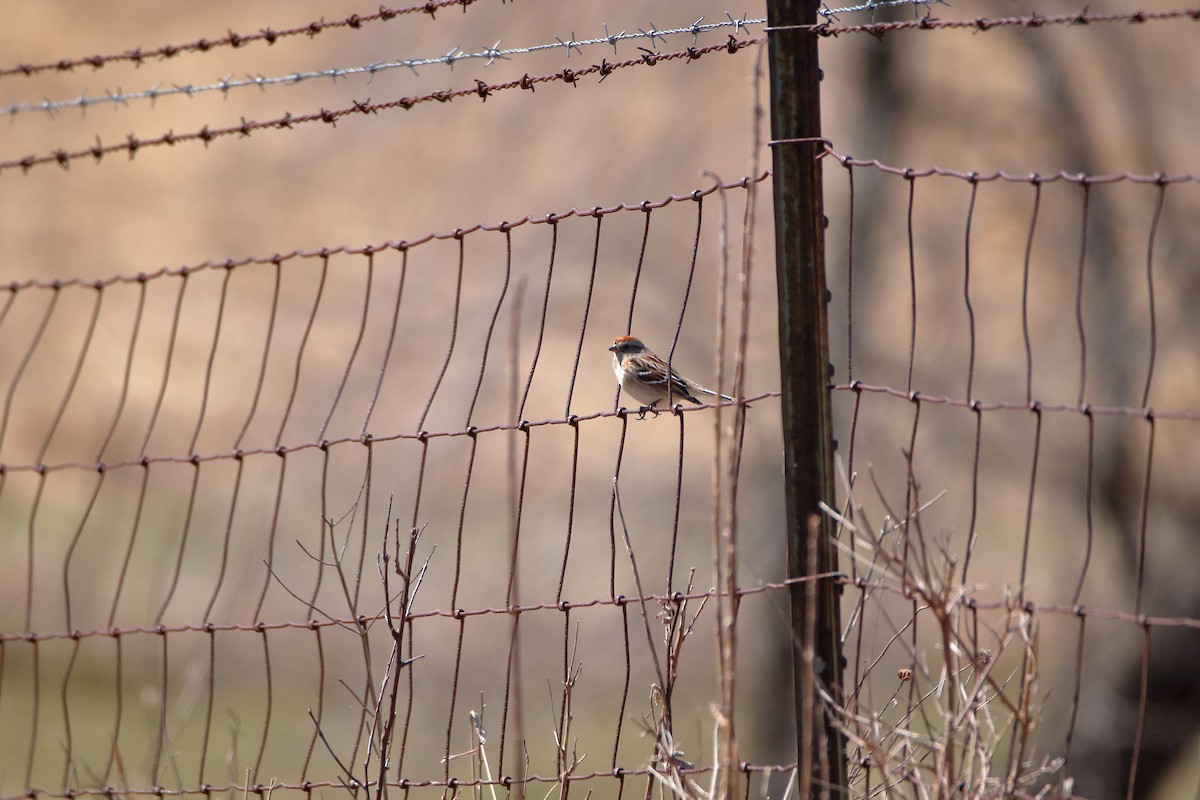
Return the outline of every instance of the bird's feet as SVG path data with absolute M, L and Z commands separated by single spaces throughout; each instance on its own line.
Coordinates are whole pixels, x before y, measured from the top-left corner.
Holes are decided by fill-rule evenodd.
M 656 418 L 661 412 L 655 407 L 658 401 L 656 401 L 648 405 L 643 406 L 639 409 L 638 418 L 640 420 L 644 420 L 647 413 L 652 412 Z

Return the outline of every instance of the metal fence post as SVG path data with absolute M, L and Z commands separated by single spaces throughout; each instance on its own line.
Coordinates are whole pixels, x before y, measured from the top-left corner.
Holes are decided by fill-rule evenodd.
M 822 197 L 821 142 L 811 141 L 821 136 L 817 35 L 811 31 L 770 29 L 816 23 L 817 0 L 768 0 L 768 15 L 776 250 L 789 577 L 835 572 L 838 565 L 831 521 L 817 510 L 819 500 L 835 506 L 824 248 L 824 217 Z M 840 585 L 821 579 L 812 590 L 806 583 L 793 584 L 791 594 L 793 647 L 798 738 L 798 764 L 810 766 L 809 775 L 800 774 L 800 787 L 812 787 L 809 796 L 823 796 L 848 797 L 844 737 L 824 709 L 816 690 L 821 687 L 840 703 L 843 665 L 840 641 Z M 810 523 L 818 526 L 814 563 L 808 559 Z M 805 652 L 811 653 L 811 668 L 806 668 Z

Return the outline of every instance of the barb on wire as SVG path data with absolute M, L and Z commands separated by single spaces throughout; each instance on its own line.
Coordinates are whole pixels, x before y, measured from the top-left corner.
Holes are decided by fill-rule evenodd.
M 738 41 L 731 36 L 728 42 L 701 48 L 693 48 L 662 54 L 651 54 L 635 59 L 612 63 L 607 61 L 577 70 L 568 69 L 535 77 L 527 75 L 518 80 L 497 84 L 489 84 L 477 80 L 474 87 L 455 90 L 445 90 L 414 97 L 404 97 L 384 103 L 354 102 L 351 106 L 335 110 L 324 109 L 304 115 L 290 115 L 265 121 L 243 120 L 241 124 L 222 128 L 206 127 L 183 135 L 170 131 L 158 137 L 139 139 L 131 134 L 121 144 L 103 145 L 99 140 L 91 147 L 73 151 L 59 149 L 47 154 L 27 156 L 19 159 L 0 161 L 0 172 L 18 168 L 25 172 L 36 166 L 53 163 L 67 169 L 72 162 L 89 156 L 98 162 L 105 156 L 117 152 L 126 152 L 132 158 L 141 148 L 200 141 L 207 145 L 217 138 L 232 136 L 246 137 L 257 131 L 268 129 L 289 129 L 298 125 L 317 122 L 335 125 L 341 118 L 353 114 L 371 114 L 397 108 L 408 110 L 420 104 L 436 101 L 443 103 L 467 96 L 478 96 L 483 102 L 494 93 L 515 89 L 535 90 L 537 85 L 558 82 L 575 85 L 580 77 L 599 75 L 601 81 L 616 70 L 639 65 L 653 65 L 663 61 L 683 60 L 689 63 L 709 53 L 720 51 L 735 53 L 762 40 L 757 38 Z
M 13 102 L 1 109 L 0 113 L 13 117 L 25 112 L 38 111 L 50 114 L 74 108 L 85 109 L 98 105 L 111 104 L 116 107 L 142 100 L 156 101 L 160 98 L 181 95 L 189 97 L 210 92 L 228 93 L 232 90 L 255 87 L 261 89 L 277 86 L 290 86 L 320 78 L 336 79 L 364 75 L 372 77 L 377 74 L 401 68 L 416 70 L 420 67 L 442 64 L 452 67 L 460 61 L 483 60 L 488 67 L 498 60 L 511 60 L 513 56 L 533 54 L 549 50 L 566 49 L 568 57 L 572 51 L 583 55 L 582 47 L 611 44 L 617 54 L 617 43 L 637 39 L 649 39 L 652 47 L 657 38 L 665 44 L 667 36 L 692 35 L 694 47 L 699 35 L 732 27 L 737 32 L 748 31 L 750 26 L 765 24 L 765 19 L 744 19 L 702 23 L 703 17 L 689 25 L 660 29 L 652 25 L 649 31 L 640 29 L 635 33 L 610 34 L 606 24 L 604 37 L 576 39 L 574 32 L 565 40 L 555 36 L 556 42 L 522 47 L 500 48 L 501 40 L 474 52 L 466 52 L 456 46 L 443 55 L 376 62 L 363 66 L 304 71 L 275 76 L 252 75 L 242 79 L 234 79 L 229 76 L 207 84 L 186 84 L 164 87 L 160 84 L 144 90 L 129 92 L 106 90 L 101 94 L 90 96 L 85 91 L 74 98 L 33 102 Z M 900 0 L 904 2 L 930 2 L 934 0 Z
M 925 7 L 927 11 L 929 6 L 936 4 L 943 5 L 950 5 L 944 0 L 867 0 L 869 1 L 855 5 L 830 9 L 826 3 L 817 13 L 828 20 L 836 20 L 838 14 L 845 14 L 876 10 L 881 8 L 912 5 L 915 11 L 918 7 Z

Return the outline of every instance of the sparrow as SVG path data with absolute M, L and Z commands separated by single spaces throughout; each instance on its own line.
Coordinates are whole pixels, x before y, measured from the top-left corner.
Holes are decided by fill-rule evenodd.
M 613 370 L 620 386 L 629 395 L 643 405 L 642 418 L 647 410 L 653 410 L 657 413 L 656 405 L 661 401 L 667 401 L 668 393 L 673 398 L 680 398 L 698 405 L 703 403 L 695 396 L 699 394 L 732 402 L 734 398 L 706 388 L 683 377 L 663 359 L 647 348 L 640 339 L 630 336 L 619 336 L 607 350 L 613 352 Z

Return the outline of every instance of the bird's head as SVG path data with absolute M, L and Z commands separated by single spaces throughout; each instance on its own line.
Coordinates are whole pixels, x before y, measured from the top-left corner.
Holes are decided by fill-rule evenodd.
M 630 336 L 619 336 L 608 349 L 610 351 L 622 356 L 631 355 L 637 355 L 646 351 L 646 348 L 640 339 Z

